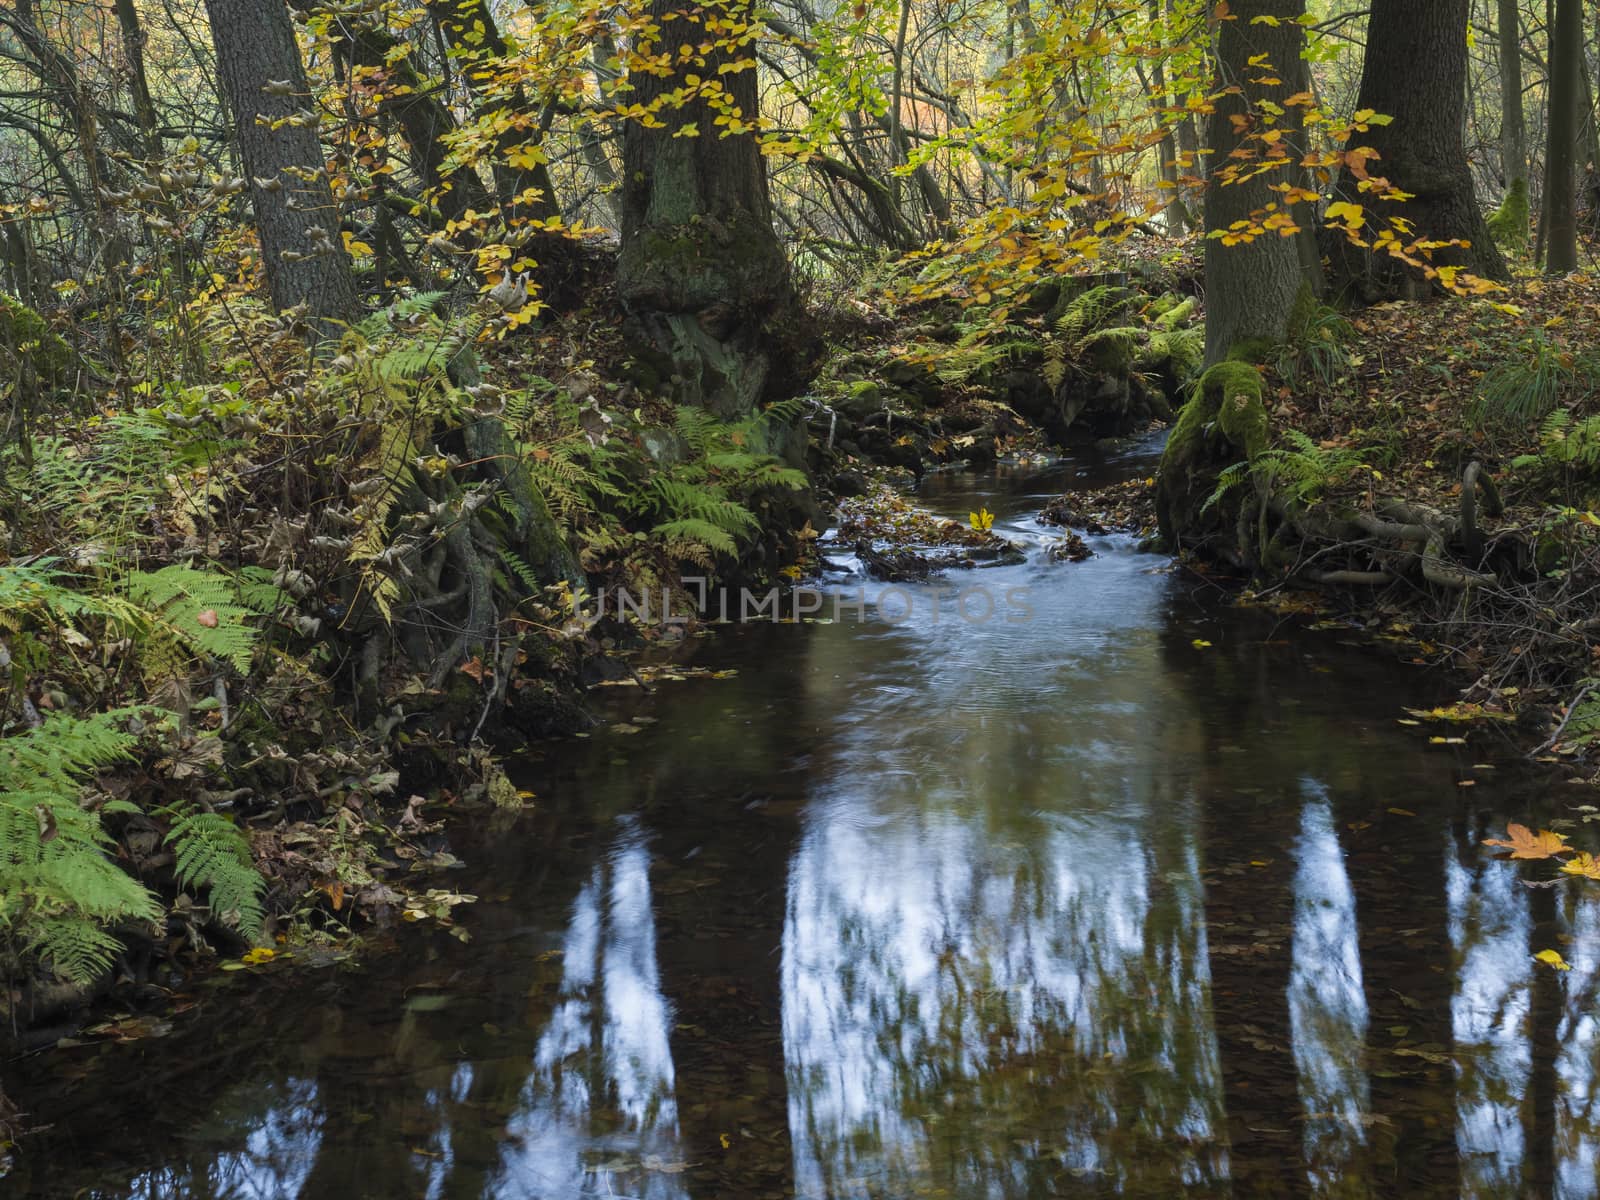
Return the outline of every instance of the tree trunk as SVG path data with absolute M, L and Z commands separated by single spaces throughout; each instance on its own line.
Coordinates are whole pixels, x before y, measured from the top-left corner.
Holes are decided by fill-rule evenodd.
M 206 0 L 217 57 L 217 69 L 232 115 L 237 144 L 250 189 L 272 303 L 279 311 L 303 304 L 322 335 L 336 335 L 336 326 L 355 315 L 357 300 L 351 262 L 341 242 L 339 216 L 324 167 L 311 96 L 284 0 Z
M 518 83 L 502 103 L 479 73 L 497 74 L 491 60 L 509 60 L 513 48 L 503 39 L 487 0 L 428 0 L 427 6 L 450 48 L 451 57 L 458 59 L 465 84 L 477 103 L 477 117 L 481 120 L 502 109 L 510 109 L 510 121 L 494 140 L 491 167 L 499 202 L 509 217 L 541 221 L 559 213 L 553 183 L 541 146 L 555 111 L 548 103 L 540 115 Z
M 1305 12 L 1304 0 L 1236 0 L 1227 18 L 1217 23 L 1217 91 L 1237 87 L 1241 90 L 1219 96 L 1210 119 L 1208 140 L 1218 171 L 1208 183 L 1205 199 L 1206 356 L 1208 364 L 1223 360 L 1241 341 L 1281 341 L 1303 279 L 1295 239 L 1265 229 L 1249 240 L 1226 246 L 1218 235 L 1282 198 L 1271 186 L 1289 180 L 1302 156 L 1285 141 L 1260 136 L 1267 128 L 1277 128 L 1289 139 L 1297 132 L 1293 126 L 1269 126 L 1261 102 L 1273 103 L 1289 117 L 1297 110 L 1283 105 L 1298 77 L 1303 34 L 1298 20 Z M 1265 160 L 1281 165 L 1236 183 L 1228 172 L 1242 164 L 1246 172 Z M 1257 17 L 1275 18 L 1276 24 L 1254 23 Z M 1253 58 L 1271 72 L 1249 65 Z
M 381 24 L 350 17 L 336 26 L 344 40 L 340 52 L 352 65 L 382 70 L 385 80 L 380 108 L 395 115 L 410 149 L 409 163 L 424 187 L 434 194 L 433 203 L 446 218 L 459 219 L 470 207 L 484 212 L 493 207 L 494 199 L 470 167 L 447 175 L 444 169 L 448 154 L 443 138 L 457 129 L 457 120 L 433 89 L 418 75 L 408 56 L 397 54 L 401 40 Z M 309 15 L 318 8 L 317 0 L 289 0 L 292 8 Z
M 1502 122 L 1500 143 L 1502 170 L 1505 187 L 1509 191 L 1517 179 L 1528 180 L 1527 135 L 1522 96 L 1523 86 L 1521 55 L 1520 0 L 1497 0 L 1497 15 L 1500 77 L 1502 96 Z
M 1576 269 L 1578 264 L 1576 197 L 1577 120 L 1583 24 L 1581 0 L 1558 0 L 1550 40 L 1549 136 L 1546 179 L 1548 231 L 1545 241 L 1547 275 L 1563 275 Z
M 800 312 L 788 264 L 774 230 L 764 163 L 753 130 L 726 134 L 715 109 L 686 82 L 688 75 L 719 81 L 739 118 L 754 122 L 760 110 L 755 69 L 720 72 L 742 56 L 720 48 L 697 54 L 698 47 L 719 37 L 707 30 L 704 10 L 682 10 L 676 0 L 652 0 L 649 10 L 656 40 L 641 42 L 634 51 L 675 65 L 662 75 L 636 71 L 633 100 L 653 112 L 660 129 L 633 120 L 625 128 L 622 241 L 618 269 L 620 295 L 632 319 L 630 339 L 648 370 L 681 402 L 704 405 L 725 418 L 746 414 L 774 389 L 774 369 L 793 353 L 792 327 Z M 726 22 L 748 12 L 741 2 L 717 11 Z M 677 106 L 667 94 L 686 87 L 691 94 Z
M 148 84 L 144 58 L 145 35 L 133 0 L 115 0 L 115 9 L 128 68 L 129 78 L 135 113 L 145 145 L 145 154 L 152 162 L 158 160 L 162 153 L 162 140 L 159 130 L 157 113 Z
M 1460 267 L 1482 277 L 1500 280 L 1510 278 L 1477 204 L 1464 144 L 1467 56 L 1468 0 L 1373 0 L 1358 107 L 1392 118 L 1392 123 L 1352 132 L 1346 150 L 1370 148 L 1380 156 L 1368 170 L 1413 197 L 1402 202 L 1376 201 L 1347 164 L 1338 186 L 1342 199 L 1366 207 L 1366 231 L 1382 226 L 1391 214 L 1408 221 L 1414 237 L 1466 243 L 1434 251 L 1433 263 Z M 1337 289 L 1371 302 L 1403 296 L 1421 296 L 1431 289 L 1421 273 L 1393 256 L 1353 244 L 1340 231 L 1330 230 L 1326 241 Z

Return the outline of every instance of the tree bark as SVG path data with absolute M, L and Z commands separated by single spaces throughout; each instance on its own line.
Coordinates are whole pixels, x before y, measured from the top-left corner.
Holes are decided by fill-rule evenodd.
M 775 370 L 793 351 L 782 330 L 800 314 L 789 267 L 774 230 L 765 167 L 754 132 L 725 133 L 712 106 L 686 82 L 689 75 L 720 82 L 740 119 L 753 122 L 760 111 L 755 69 L 720 72 L 754 50 L 700 49 L 718 38 L 705 27 L 710 11 L 682 7 L 679 0 L 653 0 L 648 10 L 652 25 L 634 51 L 672 65 L 663 74 L 635 71 L 634 100 L 654 112 L 659 129 L 634 120 L 625 127 L 622 241 L 618 269 L 620 295 L 632 319 L 629 337 L 641 359 L 678 401 L 703 405 L 727 418 L 746 414 L 773 391 Z M 713 13 L 724 21 L 749 18 L 744 0 L 733 0 Z M 666 94 L 687 87 L 691 95 L 677 105 Z
M 250 182 L 250 190 L 272 304 L 280 311 L 303 304 L 322 336 L 336 335 L 337 325 L 355 315 L 357 301 L 352 267 L 340 237 L 340 223 L 317 134 L 313 104 L 287 8 L 282 0 L 206 0 L 217 57 L 217 71 L 231 111 L 242 165 Z M 275 130 L 271 125 L 290 117 Z
M 351 65 L 381 69 L 387 78 L 380 106 L 396 118 L 408 144 L 410 165 L 424 187 L 434 194 L 433 202 L 446 218 L 459 219 L 470 207 L 484 212 L 493 207 L 494 198 L 470 167 L 447 175 L 443 169 L 449 153 L 442 139 L 459 128 L 454 114 L 418 74 L 408 56 L 389 57 L 399 46 L 401 40 L 380 23 L 351 17 L 337 25 L 345 40 L 341 48 Z M 289 0 L 293 9 L 309 14 L 317 8 L 317 0 Z
M 129 72 L 130 88 L 134 104 L 135 115 L 145 144 L 145 153 L 151 161 L 159 160 L 162 153 L 162 140 L 159 130 L 158 116 L 148 84 L 144 58 L 145 35 L 133 0 L 115 0 L 115 9 Z
M 1578 105 L 1583 26 L 1581 0 L 1558 0 L 1550 40 L 1549 134 L 1546 180 L 1548 231 L 1545 241 L 1547 275 L 1563 275 L 1578 268 L 1576 202 Z
M 1504 183 L 1508 191 L 1517 179 L 1528 180 L 1527 134 L 1522 95 L 1523 88 L 1519 0 L 1497 0 L 1497 27 L 1500 78 L 1502 95 L 1502 123 L 1500 145 Z
M 1225 358 L 1242 340 L 1282 341 L 1303 278 L 1296 240 L 1269 229 L 1242 243 L 1226 246 L 1218 235 L 1282 198 L 1270 188 L 1293 177 L 1301 154 L 1283 140 L 1262 139 L 1267 110 L 1258 107 L 1262 101 L 1278 106 L 1289 121 L 1296 109 L 1283 105 L 1299 76 L 1304 0 L 1237 0 L 1216 27 L 1217 92 L 1221 92 L 1209 121 L 1211 160 L 1218 168 L 1205 193 L 1206 358 L 1209 365 Z M 1242 176 L 1266 160 L 1281 165 L 1246 179 Z M 1270 71 L 1251 66 L 1251 58 L 1264 55 Z M 1239 183 L 1225 172 L 1242 165 Z M 1294 137 L 1295 127 L 1281 126 L 1285 139 Z M 1273 18 L 1277 24 L 1254 22 L 1257 17 Z
M 1365 206 L 1369 231 L 1392 214 L 1406 219 L 1416 237 L 1467 243 L 1434 251 L 1434 264 L 1456 266 L 1488 279 L 1510 278 L 1477 204 L 1463 139 L 1466 111 L 1468 0 L 1374 0 L 1369 23 L 1358 108 L 1392 118 L 1392 124 L 1351 132 L 1346 151 L 1369 148 L 1380 155 L 1367 169 L 1413 197 L 1402 202 L 1376 201 L 1357 173 L 1346 165 L 1338 185 L 1342 199 Z M 1372 303 L 1401 296 L 1420 297 L 1432 289 L 1419 270 L 1386 253 L 1374 253 L 1349 241 L 1341 231 L 1329 230 L 1325 241 L 1337 290 Z

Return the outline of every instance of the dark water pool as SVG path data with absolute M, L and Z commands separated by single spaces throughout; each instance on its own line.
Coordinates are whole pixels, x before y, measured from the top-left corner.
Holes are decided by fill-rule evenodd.
M 518 768 L 540 804 L 516 820 L 455 835 L 470 945 L 422 928 L 363 967 L 226 979 L 159 1040 L 71 1048 L 6 1067 L 53 1130 L 30 1141 L 0 1194 L 47 1197 L 741 1197 L 1592 1196 L 1600 1194 L 1596 1069 L 1600 1046 L 1600 886 L 1527 889 L 1551 870 L 1496 861 L 1478 844 L 1506 824 L 1570 815 L 1561 777 L 1526 769 L 1479 728 L 1464 745 L 1433 745 L 1401 708 L 1448 701 L 1448 681 L 1261 611 L 1241 611 L 1118 537 L 1104 537 L 1088 563 L 1029 562 L 954 579 L 1000 601 L 995 620 L 963 621 L 951 595 L 934 622 L 930 595 L 832 624 L 747 625 L 686 647 L 684 662 L 738 673 L 610 691 L 598 704 L 638 733 L 599 732 Z M 1084 466 L 932 480 L 922 499 L 950 516 L 987 504 L 1003 529 L 1036 546 L 1049 536 L 1031 516 Z M 1137 456 L 1093 468 L 1098 477 L 1149 469 Z M 1560 974 L 1529 958 L 1550 946 L 1574 965 Z

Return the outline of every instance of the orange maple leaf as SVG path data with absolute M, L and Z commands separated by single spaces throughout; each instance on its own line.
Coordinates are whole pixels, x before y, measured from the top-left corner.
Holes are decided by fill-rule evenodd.
M 1509 840 L 1485 839 L 1483 845 L 1508 847 L 1511 851 L 1510 858 L 1529 860 L 1545 859 L 1573 853 L 1571 849 L 1565 846 L 1565 836 L 1548 830 L 1542 830 L 1536 835 L 1526 826 L 1511 822 L 1508 826 Z
M 1588 853 L 1580 852 L 1573 860 L 1562 865 L 1560 869 L 1565 873 L 1583 876 L 1600 882 L 1600 859 Z

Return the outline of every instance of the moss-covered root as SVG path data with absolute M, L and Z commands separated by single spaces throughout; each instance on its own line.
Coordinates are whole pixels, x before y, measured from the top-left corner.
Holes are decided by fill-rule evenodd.
M 1525 178 L 1518 177 L 1513 179 L 1501 203 L 1487 219 L 1487 225 L 1495 243 L 1505 251 L 1520 251 L 1526 247 L 1529 233 L 1529 209 L 1528 184 Z
M 1174 548 L 1185 542 L 1199 540 L 1230 524 L 1220 505 L 1205 508 L 1221 471 L 1235 462 L 1252 461 L 1268 446 L 1270 432 L 1260 373 L 1251 363 L 1230 359 L 1213 365 L 1202 375 L 1170 436 L 1159 467 L 1156 499 L 1158 520 L 1163 538 Z

